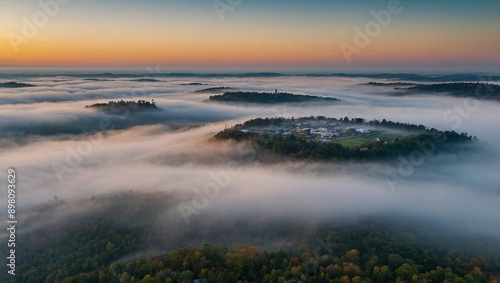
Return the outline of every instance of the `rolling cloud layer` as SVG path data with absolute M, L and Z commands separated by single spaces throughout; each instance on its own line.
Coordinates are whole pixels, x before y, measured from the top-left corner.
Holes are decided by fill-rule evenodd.
M 18 175 L 18 204 L 28 224 L 33 216 L 32 208 L 58 197 L 76 205 L 65 206 L 43 220 L 56 223 L 72 211 L 77 214 L 96 208 L 90 198 L 118 194 L 129 190 L 140 196 L 160 191 L 169 196 L 162 205 L 151 199 L 159 208 L 154 220 L 158 235 L 166 235 L 162 244 L 168 247 L 215 238 L 218 228 L 226 232 L 226 241 L 239 237 L 231 227 L 302 227 L 335 221 L 355 221 L 366 218 L 384 219 L 417 227 L 439 227 L 457 239 L 477 235 L 497 243 L 500 239 L 500 151 L 498 125 L 499 103 L 438 96 L 394 96 L 392 89 L 358 85 L 370 80 L 361 78 L 306 77 L 244 78 L 157 78 L 160 82 L 135 82 L 127 78 L 115 78 L 104 81 L 91 81 L 80 78 L 41 77 L 22 80 L 38 87 L 22 89 L 1 89 L 0 97 L 0 169 L 15 168 Z M 220 130 L 250 118 L 280 116 L 295 117 L 323 115 L 329 117 L 358 117 L 405 122 L 475 135 L 481 141 L 476 150 L 458 154 L 426 155 L 421 163 L 409 166 L 398 161 L 387 162 L 331 164 L 298 162 L 276 158 L 272 156 L 260 156 L 250 145 L 210 141 L 211 137 Z M 275 89 L 294 93 L 338 97 L 342 102 L 327 106 L 236 106 L 202 102 L 212 94 L 192 92 L 202 87 L 228 86 L 244 90 L 271 91 Z M 90 104 L 119 99 L 154 99 L 161 111 L 153 113 L 109 115 L 83 107 Z M 204 86 L 184 85 L 191 82 L 203 82 Z M 254 238 L 255 243 L 264 245 L 265 240 Z M 1 194 L 0 202 L 6 203 L 6 194 Z M 25 231 L 36 228 L 27 224 Z

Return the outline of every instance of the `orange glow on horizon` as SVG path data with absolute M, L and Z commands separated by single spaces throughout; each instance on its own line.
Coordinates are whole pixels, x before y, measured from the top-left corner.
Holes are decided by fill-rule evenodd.
M 100 66 L 141 65 L 155 63 L 169 65 L 230 65 L 234 66 L 257 65 L 348 65 L 340 47 L 340 43 L 346 42 L 354 46 L 354 32 L 347 30 L 339 30 L 336 34 L 327 36 L 324 30 L 313 33 L 296 34 L 291 31 L 280 33 L 259 33 L 259 29 L 249 28 L 240 33 L 224 32 L 213 34 L 191 34 L 178 31 L 167 32 L 168 36 L 160 37 L 158 32 L 150 31 L 141 37 L 135 37 L 122 31 L 115 33 L 108 31 L 97 34 L 83 34 L 75 38 L 64 37 L 50 30 L 19 46 L 20 52 L 16 53 L 12 47 L 7 36 L 0 37 L 0 48 L 3 52 L 0 56 L 0 65 L 63 65 Z M 410 64 L 445 62 L 463 62 L 468 61 L 487 62 L 500 59 L 495 44 L 488 45 L 475 43 L 488 41 L 487 35 L 477 35 L 470 41 L 464 41 L 461 37 L 445 38 L 436 33 L 431 33 L 418 35 L 396 31 L 386 30 L 378 36 L 370 39 L 370 44 L 352 55 L 353 63 L 358 64 L 397 64 L 403 62 Z
M 38 0 L 23 1 L 7 0 L 0 10 L 0 66 L 33 65 L 108 66 L 144 65 L 154 63 L 180 66 L 191 65 L 235 66 L 243 69 L 247 66 L 332 66 L 370 66 L 374 69 L 390 65 L 407 64 L 410 70 L 415 66 L 448 62 L 450 71 L 458 65 L 465 69 L 472 65 L 497 70 L 500 65 L 500 47 L 498 17 L 495 9 L 500 8 L 497 4 L 445 3 L 438 4 L 428 1 L 408 3 L 400 14 L 393 14 L 389 23 L 383 24 L 370 13 L 387 7 L 387 2 L 371 1 L 361 4 L 354 1 L 319 1 L 315 5 L 302 1 L 297 1 L 293 5 L 278 1 L 250 1 L 225 14 L 224 19 L 220 18 L 211 3 L 203 1 L 154 1 L 150 2 L 128 1 L 75 1 L 62 5 L 42 24 L 37 24 L 36 31 L 28 32 L 27 21 L 34 23 L 42 21 L 33 17 L 44 12 Z M 365 31 L 369 22 L 373 26 L 374 21 L 379 21 L 379 29 L 370 37 L 366 46 L 355 46 L 357 29 Z M 343 42 L 357 48 L 348 61 L 340 46 Z M 17 53 L 10 41 L 13 33 L 25 37 L 19 44 Z M 449 11 L 430 8 L 446 6 Z

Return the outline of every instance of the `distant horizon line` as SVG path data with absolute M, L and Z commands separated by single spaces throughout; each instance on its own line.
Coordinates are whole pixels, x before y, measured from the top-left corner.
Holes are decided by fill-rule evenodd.
M 92 76 L 131 76 L 135 77 L 140 76 L 148 77 L 163 76 L 393 76 L 397 75 L 416 76 L 425 76 L 429 77 L 436 76 L 457 76 L 490 75 L 499 76 L 500 72 L 484 71 L 445 72 L 407 71 L 385 71 L 381 72 L 365 71 L 264 71 L 218 71 L 214 70 L 210 71 L 193 71 L 185 70 L 173 71 L 157 72 L 152 69 L 143 71 L 135 70 L 83 70 L 46 70 L 32 69 L 7 71 L 0 68 L 0 75 L 15 75 L 22 76 L 45 75 Z
M 152 70 L 142 72 L 129 70 L 102 71 L 94 70 L 94 72 L 87 70 L 87 72 L 67 71 L 43 71 L 19 72 L 11 73 L 0 71 L 0 79 L 27 78 L 42 76 L 64 76 L 80 78 L 90 77 L 107 79 L 118 78 L 147 78 L 151 79 L 164 77 L 177 78 L 219 78 L 223 77 L 234 78 L 265 78 L 294 76 L 313 77 L 333 77 L 356 78 L 389 79 L 404 81 L 438 81 L 443 82 L 447 81 L 466 82 L 495 82 L 500 81 L 500 73 L 486 72 L 469 72 L 457 73 L 437 72 L 433 73 L 427 72 L 324 72 L 272 72 L 268 71 L 256 72 L 239 72 L 235 71 L 231 72 L 200 72 L 202 71 L 192 72 L 185 71 L 179 72 L 155 72 Z

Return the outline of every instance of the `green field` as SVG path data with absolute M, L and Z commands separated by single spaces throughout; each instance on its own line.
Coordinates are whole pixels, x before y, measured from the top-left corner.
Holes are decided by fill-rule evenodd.
M 401 139 L 409 135 L 401 132 L 387 131 L 378 131 L 366 135 L 350 137 L 335 141 L 345 147 L 351 147 L 360 146 L 367 142 L 374 141 L 377 137 L 382 141 L 387 141 L 387 142 L 395 140 L 397 138 Z

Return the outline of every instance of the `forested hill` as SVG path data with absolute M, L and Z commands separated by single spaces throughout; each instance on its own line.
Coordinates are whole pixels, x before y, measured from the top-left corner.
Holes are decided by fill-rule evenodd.
M 446 94 L 459 97 L 471 97 L 479 99 L 485 99 L 500 100 L 500 85 L 484 83 L 444 83 L 440 84 L 421 84 L 414 86 L 408 88 L 407 90 L 412 93 L 418 93 L 429 92 Z
M 379 87 L 393 87 L 394 89 L 399 91 L 397 95 L 426 94 L 438 94 L 459 97 L 467 97 L 485 100 L 500 100 L 500 85 L 489 83 L 470 83 L 464 82 L 442 83 L 427 84 L 407 82 L 367 82 L 360 85 Z
M 381 82 L 372 82 L 371 80 L 371 82 L 360 84 L 361 85 L 373 86 L 388 87 L 405 87 L 418 85 L 420 85 L 416 83 L 400 82 L 393 82 L 389 83 Z
M 221 86 L 223 87 L 213 87 L 197 90 L 193 92 L 198 93 L 212 93 L 217 92 L 221 93 L 228 90 L 233 89 L 230 87 L 225 87 Z
M 127 101 L 122 100 L 118 101 L 110 101 L 107 103 L 98 103 L 86 106 L 86 108 L 91 108 L 107 112 L 114 112 L 126 110 L 133 111 L 143 111 L 156 110 L 160 109 L 155 104 L 154 100 L 151 102 L 143 100 L 133 101 Z
M 113 263 L 99 271 L 83 273 L 66 278 L 64 282 L 186 282 L 337 282 L 484 282 L 498 282 L 500 276 L 494 273 L 500 271 L 498 264 L 492 265 L 483 258 L 461 259 L 451 254 L 439 256 L 428 250 L 423 250 L 404 244 L 388 241 L 371 233 L 360 234 L 344 231 L 332 232 L 336 239 L 344 240 L 337 251 L 332 248 L 332 254 L 325 253 L 320 256 L 306 252 L 299 255 L 292 255 L 282 251 L 267 252 L 254 248 L 237 248 L 217 247 L 206 243 L 202 248 L 191 246 L 166 253 L 161 256 L 137 260 L 124 264 Z
M 1 83 L 0 84 L 0 88 L 20 88 L 31 87 L 35 87 L 35 85 L 26 83 L 20 83 L 12 81 L 11 82 Z
M 218 102 L 235 103 L 242 103 L 265 104 L 295 103 L 310 102 L 335 102 L 339 100 L 337 98 L 329 97 L 323 97 L 307 95 L 299 95 L 290 93 L 282 92 L 269 93 L 261 92 L 227 92 L 221 95 L 214 95 L 209 97 L 208 101 Z
M 72 200 L 57 199 L 33 209 L 28 214 L 29 218 L 23 218 L 23 229 L 19 231 L 16 243 L 25 243 L 16 247 L 16 259 L 18 264 L 15 278 L 6 273 L 0 274 L 0 282 L 180 282 L 230 282 L 323 282 L 394 282 L 398 280 L 412 282 L 488 282 L 499 279 L 500 263 L 497 256 L 485 258 L 478 255 L 486 255 L 485 249 L 493 245 L 493 256 L 498 248 L 498 242 L 488 242 L 487 238 L 477 235 L 472 238 L 460 237 L 465 242 L 454 242 L 453 236 L 437 232 L 440 227 L 415 225 L 412 221 L 397 224 L 385 223 L 388 216 L 362 220 L 353 224 L 333 225 L 325 223 L 310 230 L 304 228 L 304 223 L 293 219 L 282 219 L 279 226 L 274 220 L 248 217 L 230 224 L 225 218 L 205 216 L 193 220 L 192 229 L 186 232 L 184 224 L 165 217 L 165 213 L 175 210 L 182 198 L 166 193 L 145 193 L 141 191 L 95 196 L 88 199 Z M 252 247 L 259 237 L 269 245 L 265 250 Z M 453 245 L 463 251 L 469 249 L 472 254 L 456 254 L 451 252 Z M 7 245 L 0 247 L 0 252 L 6 254 Z M 287 244 L 285 249 L 276 248 L 283 242 Z M 183 242 L 197 242 L 198 248 Z M 446 242 L 444 247 L 435 246 L 439 242 Z M 150 251 L 156 256 L 148 256 Z
M 423 126 L 399 123 L 383 120 L 383 122 L 375 121 L 366 122 L 361 118 L 350 119 L 346 118 L 340 120 L 329 118 L 320 117 L 318 121 L 327 120 L 334 120 L 343 127 L 349 127 L 348 131 L 353 131 L 350 127 L 354 125 L 375 126 L 383 126 L 384 128 L 403 129 L 407 131 L 416 131 L 421 133 L 404 136 L 390 140 L 379 139 L 367 141 L 354 146 L 348 146 L 342 145 L 342 139 L 337 140 L 333 139 L 326 142 L 316 140 L 309 134 L 297 135 L 302 133 L 294 132 L 293 125 L 287 124 L 283 133 L 275 130 L 276 134 L 263 131 L 253 132 L 246 130 L 241 130 L 242 128 L 265 124 L 274 129 L 285 123 L 290 123 L 290 120 L 282 118 L 262 119 L 260 118 L 248 121 L 242 125 L 237 125 L 233 128 L 223 130 L 214 136 L 215 140 L 227 140 L 244 141 L 254 143 L 260 148 L 273 152 L 285 157 L 296 159 L 326 161 L 369 160 L 377 160 L 395 158 L 402 155 L 407 155 L 415 151 L 426 152 L 425 148 L 421 148 L 423 143 L 432 143 L 432 154 L 455 149 L 449 145 L 469 144 L 477 139 L 465 133 L 460 134 L 453 131 L 442 131 L 435 129 L 427 129 Z M 350 139 L 362 139 L 356 132 Z M 318 120 L 318 116 L 314 120 Z

